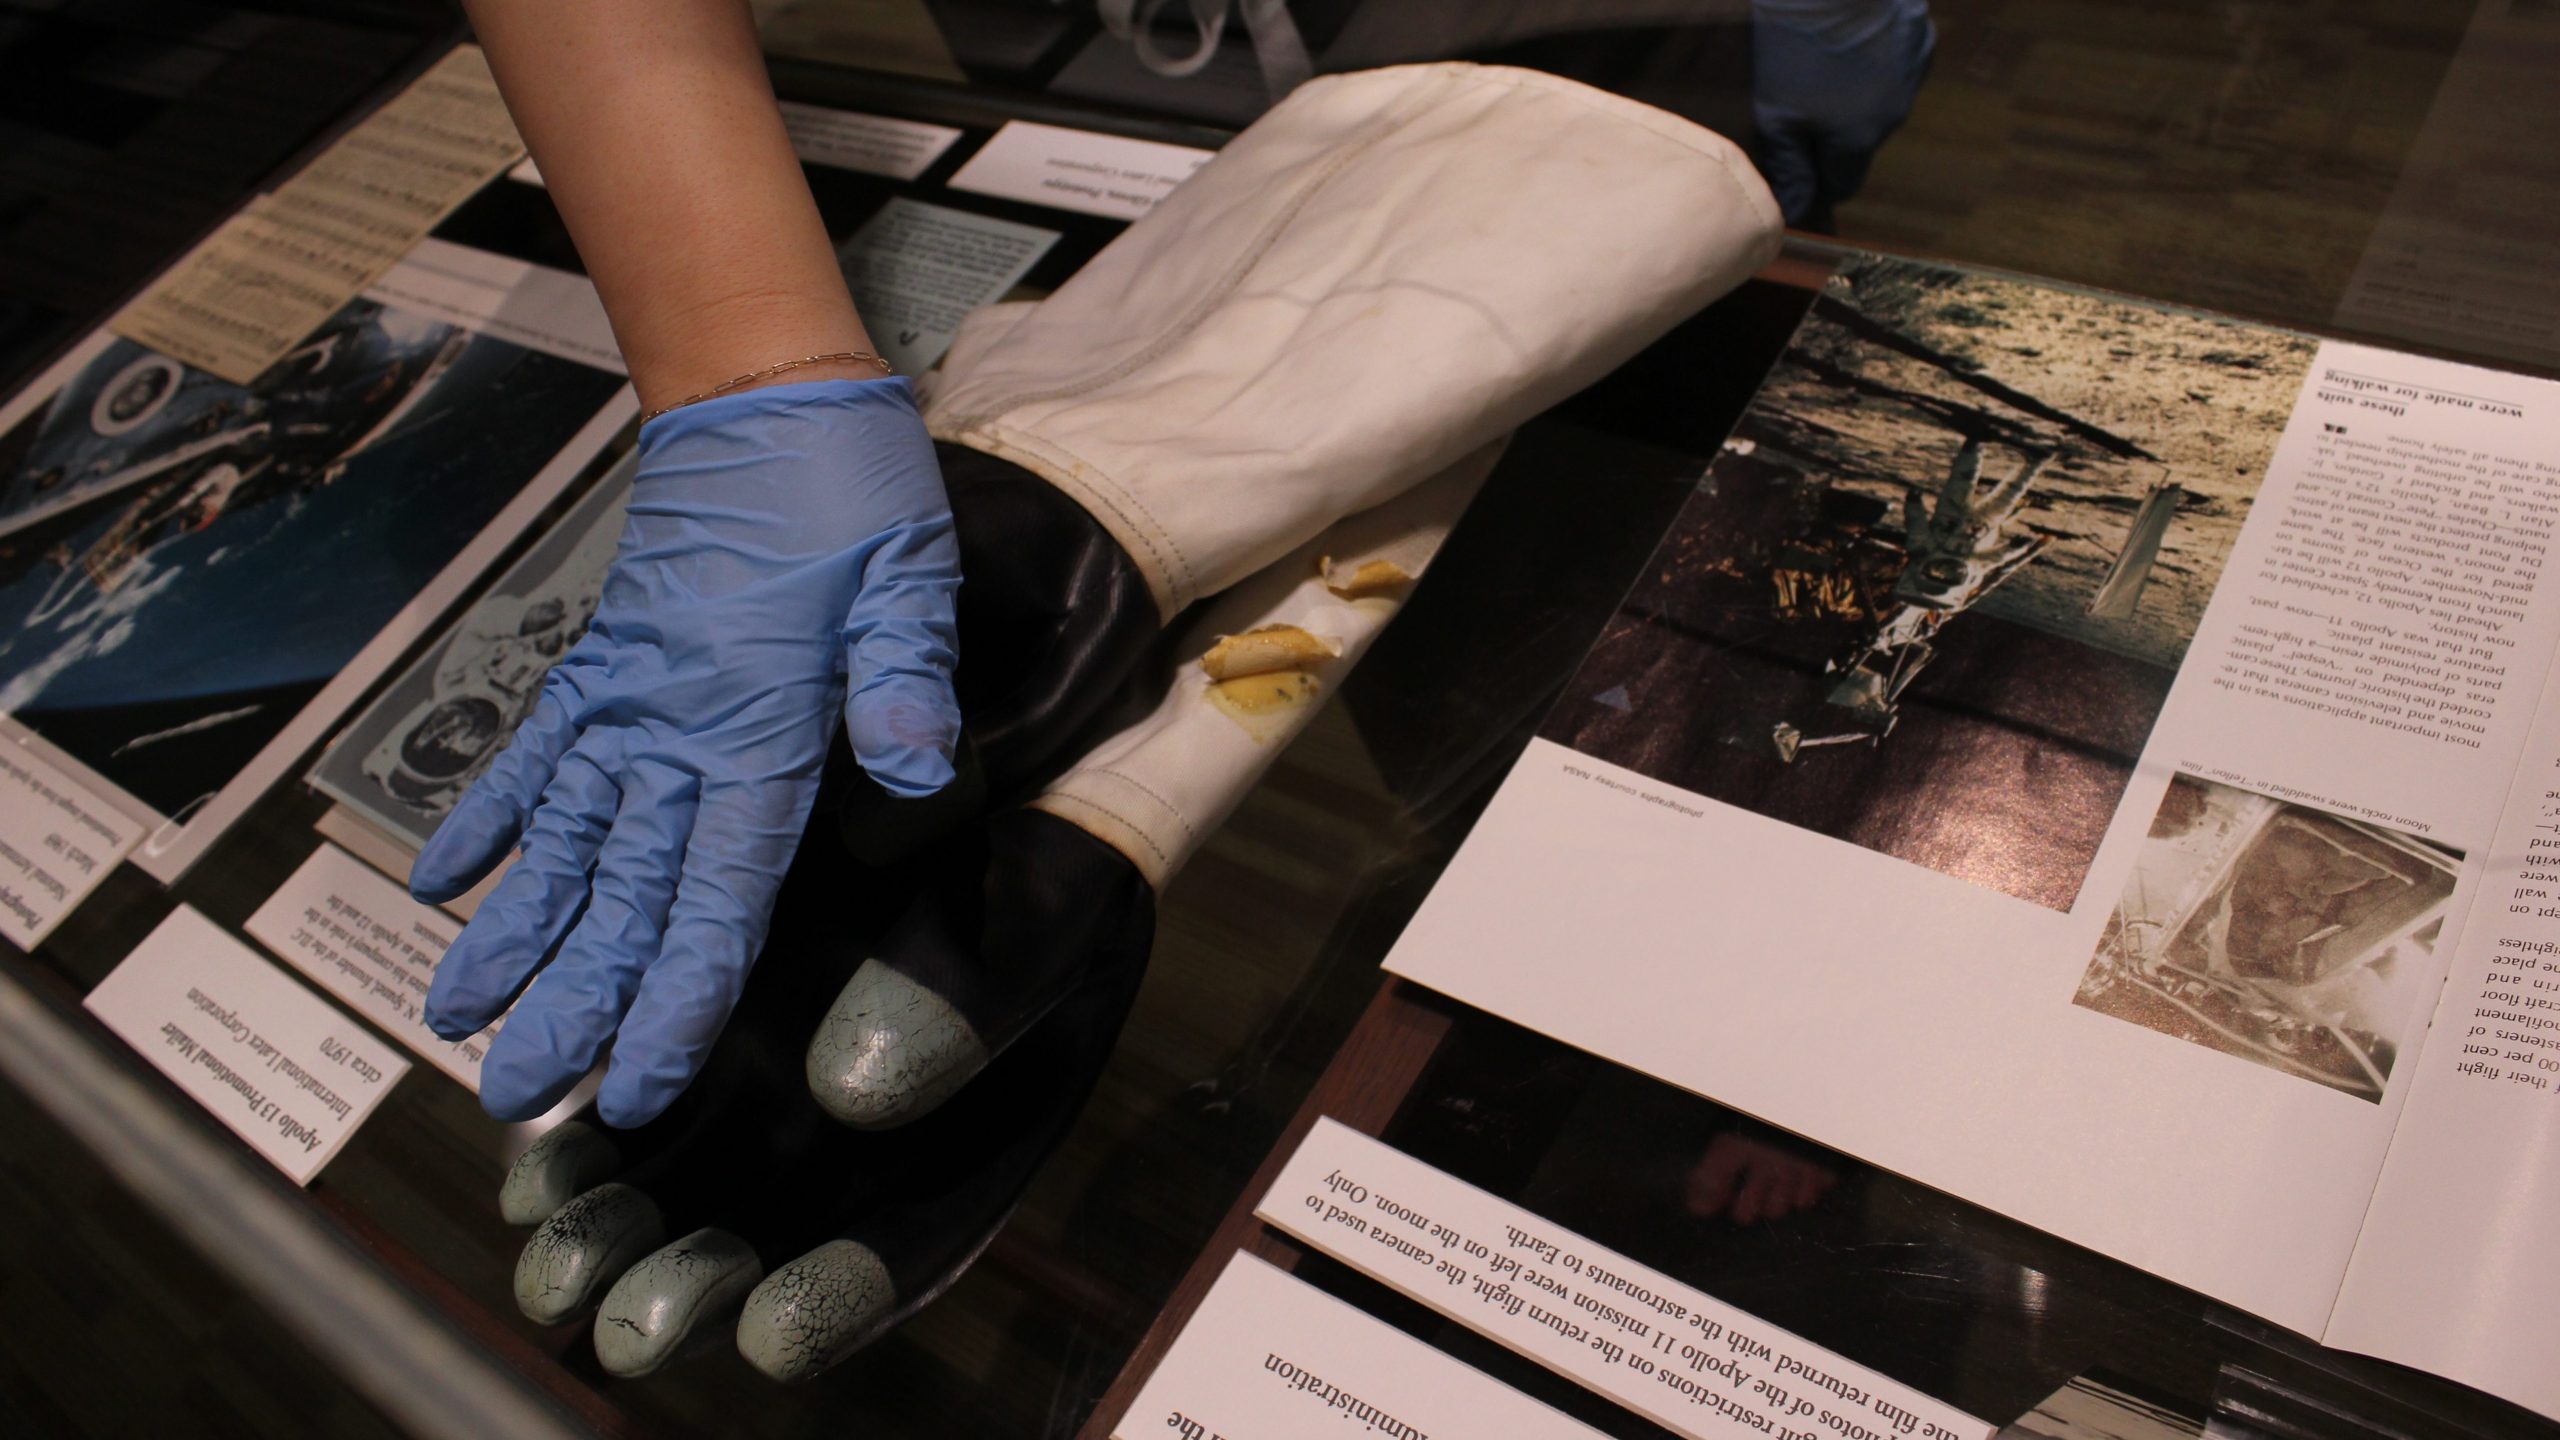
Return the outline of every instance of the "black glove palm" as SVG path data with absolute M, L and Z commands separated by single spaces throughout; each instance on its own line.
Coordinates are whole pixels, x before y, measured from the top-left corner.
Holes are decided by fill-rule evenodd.
M 518 1261 L 517 1301 L 533 1319 L 564 1323 L 602 1300 L 594 1337 L 600 1359 L 615 1374 L 645 1374 L 725 1329 L 734 1313 L 739 1351 L 774 1379 L 802 1380 L 833 1365 L 949 1287 L 995 1234 L 1033 1173 L 1073 1121 L 1109 1053 L 1138 986 L 1153 930 L 1153 893 L 1123 856 L 1071 824 L 1036 811 L 1012 811 L 934 852 L 905 886 L 863 886 L 869 892 L 914 890 L 917 900 L 875 947 L 865 942 L 877 919 L 844 915 L 845 857 L 814 834 L 778 909 L 771 948 L 698 1084 L 658 1122 L 611 1138 L 575 1121 L 548 1135 L 509 1172 L 500 1200 L 510 1219 L 542 1222 Z M 846 1130 L 811 1097 L 800 1061 L 810 1013 L 865 955 L 931 954 L 937 964 L 1017 960 L 1016 946 L 1047 946 L 1049 966 L 1073 969 L 1083 981 L 972 1084 L 918 1123 L 884 1135 Z

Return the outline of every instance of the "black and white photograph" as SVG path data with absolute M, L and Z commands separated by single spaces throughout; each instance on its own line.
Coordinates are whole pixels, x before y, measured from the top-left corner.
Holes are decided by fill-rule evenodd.
M 2078 1005 L 2378 1103 L 2411 1031 L 2422 1029 L 2443 975 L 2441 937 L 2462 855 L 2449 849 L 2378 825 L 2180 773 L 2154 816 L 2131 877 L 2074 998 Z
M 584 460 L 562 454 L 625 384 L 620 375 L 368 299 L 357 299 L 250 386 L 229 385 L 120 339 L 105 347 L 0 437 L 0 512 L 35 520 L 0 537 L 0 709 L 160 816 L 181 817 L 240 773 L 394 617 L 423 593 L 539 474 Z M 86 497 L 50 511 L 50 496 Z
M 502 750 L 531 709 L 550 668 L 583 634 L 594 613 L 622 529 L 634 466 L 628 458 L 606 475 L 333 740 L 309 776 L 311 783 L 411 849 L 422 848 L 452 806 Z
M 2072 907 L 2283 430 L 2314 348 L 2305 336 L 1903 260 L 1864 260 L 1836 274 L 1551 716 L 1544 737 L 1673 785 L 2057 910 Z

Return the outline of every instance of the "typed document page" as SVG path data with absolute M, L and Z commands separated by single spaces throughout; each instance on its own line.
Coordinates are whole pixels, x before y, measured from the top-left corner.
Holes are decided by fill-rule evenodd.
M 2486 841 L 2505 802 L 2507 780 L 2560 633 L 2560 585 L 2549 578 L 2560 499 L 2560 385 L 2341 343 L 2322 345 L 2180 682 L 2197 693 L 2166 717 L 2154 741 L 2220 779 L 2363 817 L 2468 851 Z
M 2427 1045 L 2329 1332 L 2327 1342 L 2427 1368 L 2549 1414 L 2560 1413 L 2560 1332 L 2550 1324 L 2550 1298 L 2560 1287 L 2560 1241 L 2549 1218 L 2560 1213 L 2560 684 L 2546 689 L 2497 836 L 2485 850 L 2482 880 L 2458 942 Z
M 2183 460 L 2110 523 L 2078 516 L 2076 491 L 2013 460 L 1962 450 L 1932 509 L 1906 499 L 1897 543 L 1917 554 L 1956 499 L 2000 479 L 2030 529 L 2008 549 L 2024 568 L 1970 614 L 1929 615 L 1852 653 L 1739 686 L 1728 679 L 1789 642 L 1797 613 L 1854 608 L 1798 506 L 1749 506 L 1776 450 L 1803 428 L 1744 418 L 1758 452 L 1728 452 L 1386 963 L 1411 979 L 2315 1335 L 2326 1328 L 2422 1054 L 2442 1060 L 2427 1027 L 2473 900 L 2503 908 L 2491 844 L 2560 629 L 2560 594 L 2544 579 L 2560 503 L 2560 387 L 2430 360 L 2307 342 L 2270 452 L 2227 485 L 2199 460 Z M 2105 556 L 2141 558 L 2144 508 L 2168 522 L 2133 620 L 2191 630 L 2183 653 L 2108 624 Z M 1747 610 L 1760 628 L 1683 670 L 1688 637 Z M 2070 522 L 2093 533 L 2100 562 L 2065 570 L 2042 535 Z M 1783 366 L 1754 413 L 1805 407 Z M 1814 694 L 1791 712 L 1762 698 L 1791 682 Z M 1731 537 L 1757 523 L 1776 535 L 1756 550 Z
M 271 193 L 256 197 L 117 316 L 111 327 L 120 335 L 236 384 L 251 383 L 412 250 L 445 216 L 525 153 L 480 48 L 465 43 Z

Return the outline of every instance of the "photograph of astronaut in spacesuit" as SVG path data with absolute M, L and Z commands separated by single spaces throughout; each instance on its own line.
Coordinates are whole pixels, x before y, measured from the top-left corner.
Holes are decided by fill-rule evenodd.
M 2239 531 L 2311 360 L 2307 338 L 1942 267 L 1872 259 L 1835 275 L 1549 719 L 1544 737 L 1682 788 L 2056 909 L 2070 909 Z
M 551 666 L 583 635 L 596 607 L 623 523 L 633 466 L 627 457 L 589 491 L 336 738 L 310 773 L 311 782 L 410 848 L 422 847 L 457 799 L 494 759 L 527 715 Z
M 2044 552 L 2051 539 L 2015 523 L 2028 491 L 2048 456 L 2031 453 L 2013 476 L 1982 489 L 1982 445 L 1968 438 L 1943 483 L 1933 494 L 1916 486 L 1905 492 L 1902 523 L 1903 557 L 1891 591 L 1891 606 L 1825 669 L 1838 677 L 1823 700 L 1844 713 L 1833 720 L 1840 733 L 1809 737 L 1795 724 L 1781 720 L 1772 727 L 1772 744 L 1790 762 L 1802 748 L 1883 738 L 1898 721 L 1900 696 L 1935 654 L 1931 641 L 1938 630 Z M 1803 580 L 1790 571 L 1780 582 L 1792 588 Z
M 2462 857 L 2458 852 L 2376 825 L 2183 774 L 2173 779 L 2074 1000 L 2078 1005 L 2378 1103 L 2405 1037 L 2424 1026 L 2443 977 L 2440 935 Z
M 163 816 L 176 816 L 229 781 L 542 470 L 620 387 L 622 377 L 427 317 L 358 298 L 248 385 L 232 384 L 122 339 L 110 342 L 0 436 L 0 708 Z

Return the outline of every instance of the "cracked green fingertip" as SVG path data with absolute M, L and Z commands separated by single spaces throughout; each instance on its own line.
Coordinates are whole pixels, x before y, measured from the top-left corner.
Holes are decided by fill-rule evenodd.
M 584 1310 L 593 1296 L 632 1263 L 664 1242 L 664 1223 L 656 1204 L 642 1191 L 626 1184 L 610 1183 L 575 1196 L 542 1223 L 521 1251 L 514 1277 L 515 1298 L 522 1314 L 541 1324 L 557 1324 Z
M 862 964 L 824 1017 L 807 1054 L 807 1079 L 814 1098 L 840 1123 L 863 1130 L 888 1129 L 927 1114 L 950 1098 L 984 1067 L 990 1055 L 974 1027 L 953 1003 L 876 958 Z
M 895 1285 L 883 1260 L 867 1246 L 847 1239 L 826 1243 L 775 1271 L 749 1295 L 737 1327 L 737 1346 L 743 1358 L 768 1377 L 785 1384 L 810 1379 L 838 1363 L 868 1342 L 884 1326 L 896 1303 Z
M 509 1224 L 526 1225 L 543 1222 L 575 1196 L 602 1184 L 621 1168 L 620 1154 L 609 1138 L 595 1128 L 578 1121 L 565 1121 L 543 1134 L 511 1166 L 498 1194 L 501 1216 Z
M 752 1247 L 731 1232 L 706 1227 L 655 1251 L 635 1264 L 614 1283 L 599 1309 L 593 1339 L 602 1368 L 617 1376 L 634 1377 L 651 1374 L 690 1350 L 697 1335 L 738 1309 L 765 1274 Z

